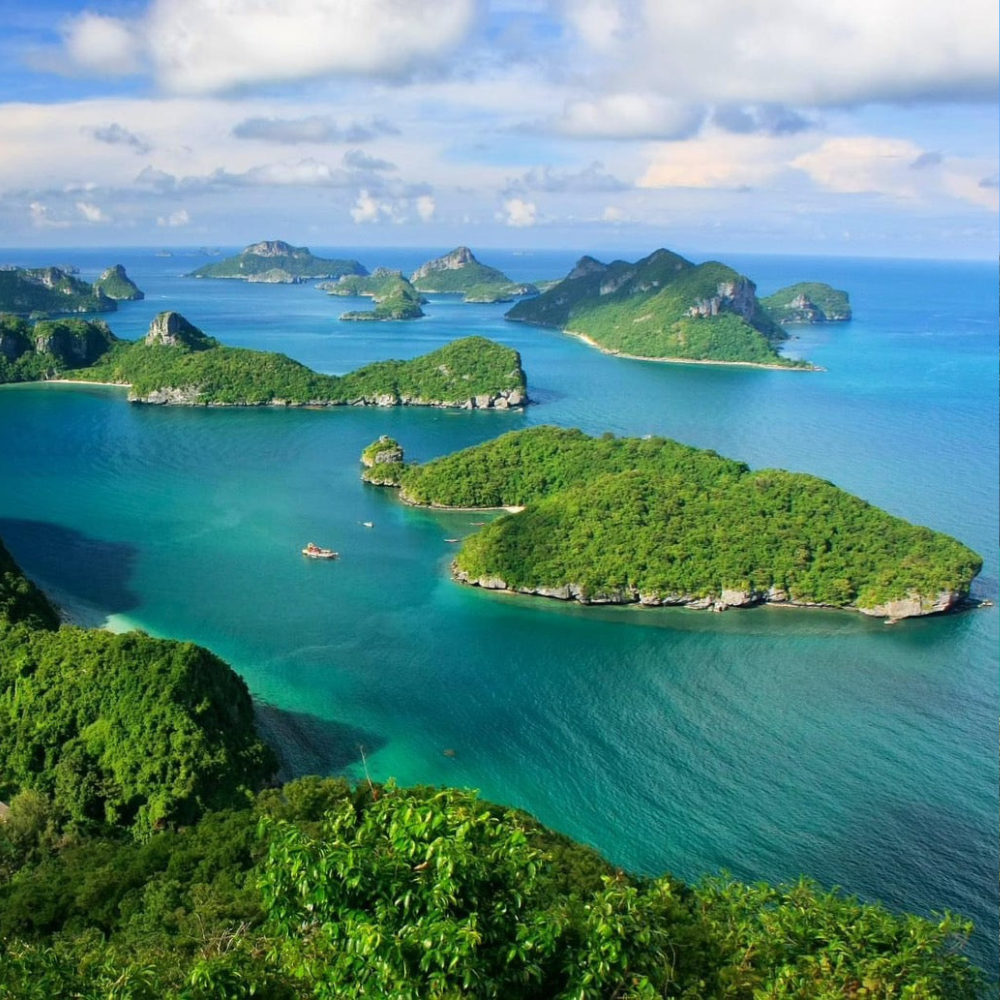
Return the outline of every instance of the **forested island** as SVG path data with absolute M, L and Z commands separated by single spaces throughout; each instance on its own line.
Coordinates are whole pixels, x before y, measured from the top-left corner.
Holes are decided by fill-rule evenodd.
M 25 268 L 7 266 L 0 268 L 0 312 L 22 316 L 46 316 L 50 314 L 64 314 L 114 311 L 118 307 L 115 299 L 100 288 L 58 267 Z
M 144 294 L 129 277 L 124 266 L 117 264 L 106 269 L 93 284 L 94 291 L 116 301 L 136 301 L 144 299 Z
M 58 624 L 58 613 L 0 544 L 0 982 L 11 1000 L 94 997 L 140 1000 L 267 997 L 273 1000 L 333 1000 L 337 998 L 515 997 L 519 1000 L 596 1000 L 667 996 L 722 1000 L 750 997 L 975 1000 L 983 978 L 961 953 L 973 928 L 949 913 L 926 920 L 825 890 L 805 879 L 783 886 L 744 885 L 723 874 L 687 884 L 671 876 L 635 877 L 521 812 L 480 800 L 471 792 L 307 776 L 268 787 L 278 759 L 256 734 L 246 685 L 226 664 L 201 647 L 132 633 L 119 635 Z
M 200 267 L 188 276 L 197 278 L 230 279 L 271 283 L 293 283 L 308 279 L 336 278 L 346 274 L 364 275 L 369 272 L 358 261 L 351 259 L 326 259 L 313 256 L 307 247 L 295 247 L 281 240 L 266 240 L 247 246 L 237 255 Z
M 482 264 L 468 247 L 460 246 L 443 256 L 424 263 L 410 276 L 410 282 L 419 292 L 461 294 L 464 302 L 477 303 L 508 302 L 522 296 L 537 294 L 537 289 L 531 284 L 513 282 L 508 276 L 498 269 Z
M 800 369 L 814 368 L 807 362 L 782 356 L 777 348 L 789 337 L 757 299 L 753 282 L 726 265 L 715 261 L 696 265 L 675 253 L 661 249 L 634 263 L 616 261 L 608 265 L 589 257 L 582 258 L 565 278 L 536 297 L 520 300 L 504 317 L 509 320 L 559 328 L 582 337 L 608 353 L 648 360 L 717 362 Z
M 223 346 L 175 312 L 167 311 L 155 317 L 145 338 L 136 342 L 119 340 L 103 322 L 77 320 L 45 321 L 32 325 L 20 318 L 0 316 L 0 383 L 63 378 L 128 385 L 131 402 L 180 405 L 253 406 L 425 405 L 471 409 L 523 407 L 527 400 L 526 382 L 518 352 L 481 337 L 463 338 L 415 359 L 379 361 L 342 376 L 319 374 L 283 354 Z
M 323 282 L 317 288 L 333 296 L 366 296 L 374 299 L 375 309 L 366 311 L 348 311 L 341 315 L 341 321 L 388 321 L 417 319 L 425 316 L 421 306 L 426 300 L 399 271 L 379 267 L 369 276 L 346 275 L 333 282 Z
M 417 505 L 468 508 L 524 508 L 493 521 L 465 540 L 452 566 L 455 579 L 482 587 L 594 604 L 678 605 L 719 610 L 765 603 L 811 607 L 846 608 L 893 620 L 945 611 L 962 603 L 982 565 L 981 557 L 951 537 L 897 518 L 815 476 L 774 469 L 752 470 L 744 464 L 663 438 L 592 438 L 579 431 L 543 426 L 516 432 L 423 464 L 403 464 L 395 440 L 378 441 L 365 452 L 368 481 L 400 487 L 402 500 Z
M 843 322 L 853 318 L 848 293 L 821 282 L 802 282 L 781 289 L 760 301 L 776 322 L 780 324 Z

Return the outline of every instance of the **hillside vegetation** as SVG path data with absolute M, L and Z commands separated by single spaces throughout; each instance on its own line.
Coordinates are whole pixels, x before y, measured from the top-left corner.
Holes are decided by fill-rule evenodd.
M 481 337 L 464 338 L 415 359 L 379 361 L 342 376 L 320 374 L 282 354 L 223 346 L 173 311 L 156 316 L 142 341 L 119 341 L 101 321 L 65 320 L 40 322 L 34 325 L 15 317 L 0 317 L 0 382 L 27 381 L 57 377 L 129 385 L 131 401 L 185 405 L 423 405 L 474 408 L 505 408 L 521 406 L 527 401 L 525 377 L 518 352 Z
M 802 282 L 783 288 L 761 300 L 764 307 L 777 323 L 783 324 L 835 322 L 851 320 L 852 316 L 848 293 L 820 282 Z
M 384 321 L 417 319 L 424 315 L 421 305 L 426 300 L 399 271 L 379 268 L 369 276 L 346 275 L 334 282 L 324 282 L 318 287 L 329 294 L 337 296 L 367 296 L 373 298 L 375 305 L 374 310 L 345 312 L 339 319 L 346 321 Z
M 688 604 L 719 607 L 767 601 L 854 608 L 896 618 L 946 609 L 965 597 L 982 564 L 981 558 L 955 539 L 892 516 L 816 477 L 779 470 L 750 470 L 746 465 L 665 439 L 591 438 L 576 430 L 536 426 L 421 465 L 409 465 L 397 476 L 403 498 L 411 503 L 463 507 L 525 506 L 524 512 L 499 518 L 465 541 L 453 566 L 458 578 L 487 586 L 600 603 Z
M 582 258 L 566 278 L 535 298 L 521 300 L 505 315 L 508 320 L 557 327 L 586 337 L 607 352 L 648 359 L 734 362 L 782 367 L 809 368 L 808 363 L 783 357 L 776 349 L 787 336 L 756 299 L 754 283 L 722 263 L 712 262 L 696 265 L 674 253 L 661 249 L 633 264 L 621 261 L 606 265 L 589 257 Z
M 56 267 L 32 268 L 6 267 L 0 269 L 0 313 L 10 313 L 24 316 L 37 315 L 83 313 L 114 311 L 117 307 L 116 302 L 97 287 Z
M 411 275 L 410 282 L 420 292 L 462 294 L 464 302 L 483 303 L 512 301 L 519 296 L 534 294 L 537 290 L 533 285 L 512 282 L 508 276 L 498 269 L 482 264 L 468 247 L 460 246 L 442 257 L 426 262 Z

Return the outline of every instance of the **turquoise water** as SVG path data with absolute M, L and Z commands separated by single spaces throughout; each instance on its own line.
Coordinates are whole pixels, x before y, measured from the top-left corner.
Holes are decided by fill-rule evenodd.
M 255 286 L 184 279 L 204 256 L 62 250 L 0 253 L 13 264 L 74 263 L 89 277 L 121 261 L 149 297 L 105 317 L 119 336 L 138 337 L 156 312 L 171 307 L 226 343 L 281 350 L 322 371 L 343 372 L 375 358 L 418 355 L 459 335 L 481 332 L 520 350 L 535 403 L 524 414 L 360 409 L 327 412 L 209 411 L 129 407 L 119 389 L 20 385 L 0 389 L 0 534 L 24 567 L 80 620 L 202 642 L 226 658 L 248 680 L 268 735 L 283 748 L 288 771 L 363 774 L 359 746 L 374 778 L 474 786 L 489 798 L 520 806 L 630 868 L 690 877 L 724 867 L 747 879 L 789 879 L 801 872 L 890 905 L 926 913 L 948 907 L 977 920 L 973 956 L 996 976 L 998 897 L 998 608 L 886 626 L 854 614 L 767 609 L 714 615 L 681 610 L 583 609 L 459 588 L 446 575 L 453 544 L 483 516 L 407 509 L 358 479 L 358 453 L 379 433 L 393 434 L 413 459 L 425 459 L 529 424 L 557 423 L 597 433 L 661 434 L 747 461 L 816 473 L 903 517 L 952 533 L 987 560 L 974 595 L 996 601 L 998 576 L 997 283 L 993 264 L 726 257 L 768 292 L 795 279 L 825 280 L 850 291 L 857 319 L 847 325 L 801 331 L 789 348 L 828 369 L 807 373 L 648 364 L 609 358 L 560 333 L 502 322 L 503 306 L 466 306 L 439 296 L 417 324 L 339 324 L 335 317 L 359 302 L 328 298 L 309 286 Z M 578 254 L 480 252 L 518 280 L 563 274 Z M 409 269 L 445 249 L 350 253 L 324 251 Z M 308 539 L 341 551 L 333 565 L 303 560 L 298 551 Z

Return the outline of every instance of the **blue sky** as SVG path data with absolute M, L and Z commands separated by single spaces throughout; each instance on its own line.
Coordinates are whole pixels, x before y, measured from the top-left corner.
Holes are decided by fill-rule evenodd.
M 996 0 L 965 0 L 960 8 L 939 0 L 611 0 L 52 0 L 35 4 L 5 0 L 0 49 L 0 246 L 244 244 L 269 237 L 314 246 L 561 247 L 585 251 L 666 247 L 689 253 L 749 252 L 995 258 L 998 252 L 998 17 Z

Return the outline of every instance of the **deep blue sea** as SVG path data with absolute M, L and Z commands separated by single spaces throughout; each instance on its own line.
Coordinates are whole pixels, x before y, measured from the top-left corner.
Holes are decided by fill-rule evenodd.
M 359 451 L 383 432 L 400 439 L 410 459 L 423 460 L 532 424 L 553 423 L 601 433 L 664 435 L 747 462 L 815 473 L 902 517 L 954 535 L 985 556 L 974 596 L 998 601 L 998 290 L 996 263 L 720 256 L 755 280 L 762 295 L 795 280 L 821 280 L 849 290 L 856 318 L 851 323 L 798 330 L 786 349 L 827 369 L 816 373 L 647 363 L 608 357 L 556 331 L 503 322 L 504 306 L 464 305 L 454 298 L 433 297 L 424 320 L 400 324 L 340 323 L 337 316 L 362 302 L 328 297 L 313 287 L 191 280 L 184 275 L 211 259 L 199 250 L 0 250 L 0 263 L 74 265 L 88 279 L 121 262 L 148 297 L 104 316 L 119 337 L 139 337 L 157 311 L 173 308 L 226 344 L 281 351 L 323 372 L 341 373 L 378 358 L 416 356 L 464 334 L 481 333 L 520 350 L 534 403 L 523 413 L 359 408 L 326 412 L 133 407 L 116 388 L 31 385 L 0 388 L 0 534 L 23 567 L 78 621 L 196 641 L 218 652 L 244 676 L 259 705 L 262 729 L 284 754 L 287 773 L 363 773 L 361 747 L 374 779 L 476 787 L 491 800 L 516 805 L 633 870 L 682 876 L 727 869 L 743 879 L 783 880 L 807 873 L 825 884 L 922 914 L 949 908 L 977 921 L 971 956 L 995 978 L 998 965 L 998 607 L 886 626 L 853 613 L 762 609 L 712 614 L 676 609 L 588 609 L 461 588 L 447 577 L 453 539 L 475 530 L 468 513 L 413 510 L 359 481 Z M 562 276 L 580 253 L 476 251 L 480 259 L 521 280 Z M 314 246 L 312 252 L 409 270 L 450 248 L 363 250 Z M 341 551 L 336 563 L 305 561 L 298 551 L 309 539 Z

